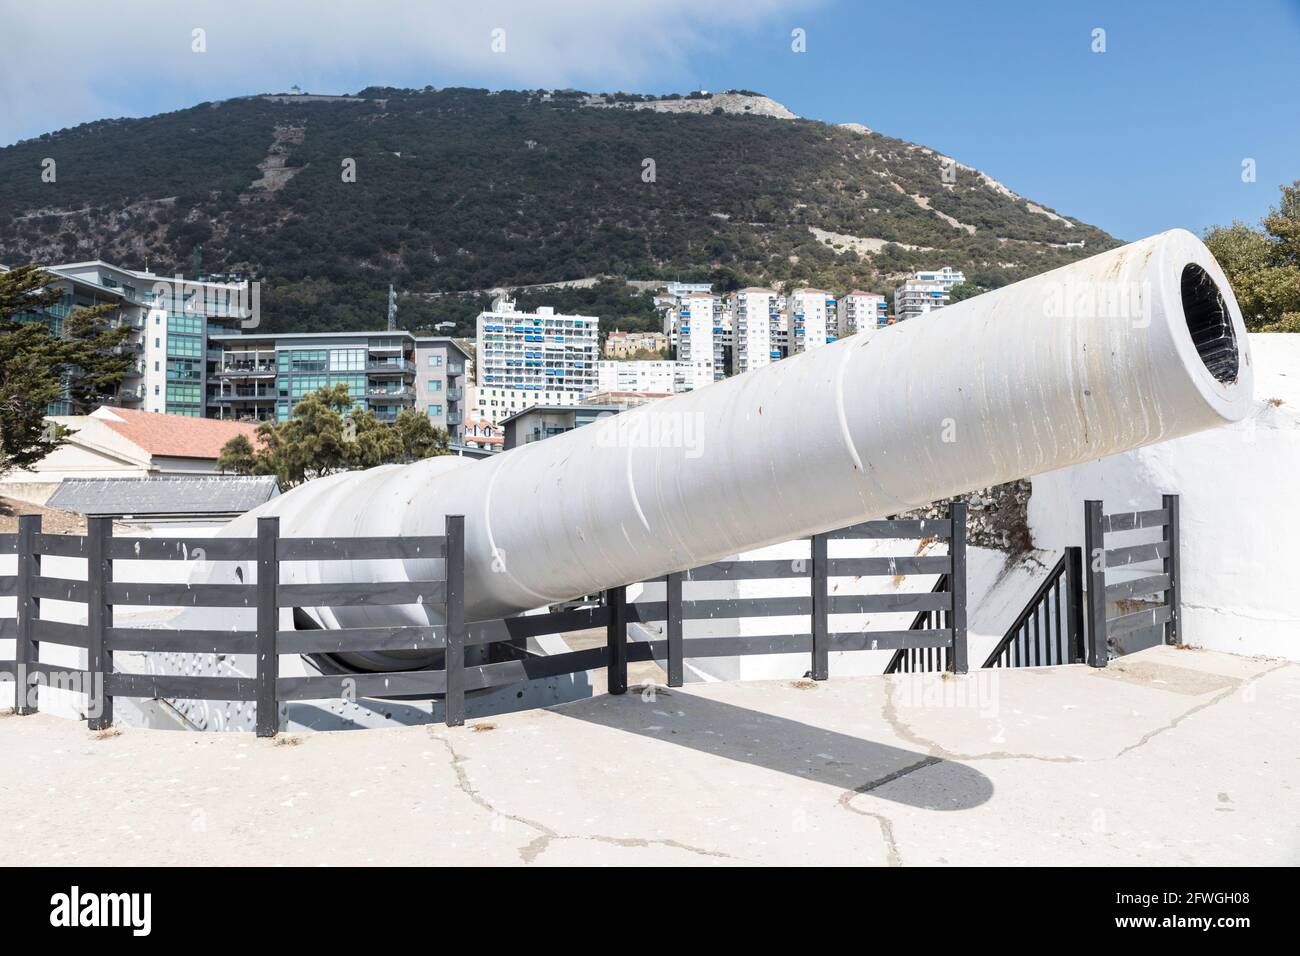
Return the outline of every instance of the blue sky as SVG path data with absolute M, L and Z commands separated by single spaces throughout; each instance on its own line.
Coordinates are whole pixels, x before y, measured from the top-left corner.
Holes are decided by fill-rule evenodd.
M 654 92 L 739 88 L 761 91 L 808 118 L 855 123 L 936 148 L 992 175 L 1023 195 L 1130 239 L 1177 225 L 1195 230 L 1236 218 L 1254 222 L 1277 201 L 1279 184 L 1300 179 L 1300 0 L 1258 0 L 1246 3 L 1031 0 L 864 2 L 820 0 L 666 0 L 614 3 L 604 0 L 361 0 L 264 2 L 141 0 L 119 5 L 0 0 L 0 144 L 101 117 L 146 115 L 208 100 L 299 86 L 318 92 L 346 92 L 374 84 L 413 86 L 559 87 Z M 806 53 L 791 51 L 791 30 L 806 31 Z M 492 52 L 489 34 L 505 28 L 506 51 Z M 1242 182 L 1244 159 L 1255 160 L 1256 182 Z M 1096 28 L 1105 30 L 1105 53 L 1091 51 Z M 194 51 L 195 29 L 203 30 L 205 50 Z

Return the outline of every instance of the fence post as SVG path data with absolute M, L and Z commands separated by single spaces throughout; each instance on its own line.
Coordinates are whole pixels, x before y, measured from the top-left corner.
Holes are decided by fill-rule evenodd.
M 829 675 L 829 642 L 828 605 L 829 601 L 828 578 L 828 537 L 824 534 L 814 534 L 811 540 L 812 649 L 811 674 L 813 680 L 827 680 Z
M 626 588 L 621 586 L 606 590 L 607 624 L 607 693 L 615 695 L 625 694 L 627 688 L 627 665 L 626 642 L 627 619 L 626 604 Z
M 1094 667 L 1105 667 L 1108 659 L 1106 620 L 1105 573 L 1106 565 L 1103 521 L 1103 502 L 1099 500 L 1085 500 L 1085 537 L 1087 594 L 1086 611 L 1088 640 L 1087 663 Z
M 35 623 L 39 616 L 40 600 L 33 595 L 35 580 L 40 574 L 41 558 L 36 549 L 36 536 L 41 530 L 41 515 L 23 515 L 18 518 L 16 602 L 15 677 L 15 714 L 28 715 L 38 712 L 38 691 L 33 692 L 30 665 L 39 660 L 39 646 L 35 639 Z
M 465 644 L 466 630 L 464 616 L 464 515 L 447 515 L 445 519 L 445 549 L 446 616 L 444 666 L 446 685 L 444 699 L 444 722 L 448 727 L 464 725 L 465 717 Z
M 1165 628 L 1165 643 L 1175 645 L 1182 643 L 1181 624 L 1181 592 L 1180 575 L 1181 567 L 1179 494 L 1163 495 L 1163 508 L 1170 514 L 1163 528 L 1163 539 L 1168 544 L 1169 554 L 1163 561 L 1164 573 L 1169 576 L 1170 586 L 1166 593 L 1166 603 L 1170 610 L 1170 619 Z
M 951 566 L 949 582 L 952 604 L 952 612 L 949 619 L 952 631 L 952 649 L 949 669 L 956 674 L 968 674 L 967 591 L 967 560 L 966 549 L 967 503 L 953 498 L 950 504 L 949 514 L 951 526 L 950 548 Z
M 257 524 L 256 643 L 257 656 L 256 669 L 256 737 L 274 737 L 278 731 L 278 712 L 277 689 L 278 669 L 277 634 L 279 620 L 278 597 L 278 551 L 279 517 L 259 517 Z
M 667 679 L 669 687 L 681 687 L 684 681 L 682 600 L 683 586 L 683 572 L 674 572 L 666 575 L 666 590 L 665 594 L 666 606 L 667 654 Z
M 1068 663 L 1081 663 L 1085 662 L 1082 584 L 1082 548 L 1075 546 L 1065 547 L 1066 605 L 1066 628 L 1068 651 Z
M 112 650 L 107 639 L 107 631 L 112 625 L 113 612 L 108 593 L 112 575 L 111 547 L 112 537 L 112 519 L 108 517 L 88 517 L 87 522 L 86 551 L 87 565 L 87 669 L 90 685 L 87 689 L 88 728 L 92 730 L 106 729 L 113 724 L 113 700 L 109 686 L 113 668 Z

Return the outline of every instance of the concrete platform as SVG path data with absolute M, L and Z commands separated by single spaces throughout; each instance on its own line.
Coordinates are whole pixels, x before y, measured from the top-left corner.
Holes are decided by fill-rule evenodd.
M 959 679 L 928 675 L 695 685 L 686 690 L 648 690 L 496 718 L 456 729 L 417 727 L 298 735 L 267 742 L 247 735 L 128 730 L 92 735 L 83 725 L 44 715 L 0 717 L 0 865 L 23 864 L 654 864 L 687 865 L 808 864 L 941 865 L 1300 864 L 1300 664 L 1157 647 L 1096 672 L 1085 667 L 981 672 Z

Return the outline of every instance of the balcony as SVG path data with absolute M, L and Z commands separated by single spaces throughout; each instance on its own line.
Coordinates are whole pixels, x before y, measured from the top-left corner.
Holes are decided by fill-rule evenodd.
M 224 377 L 231 378 L 273 378 L 277 373 L 277 368 L 275 362 L 233 361 L 227 361 L 219 368 L 219 374 Z
M 367 361 L 366 366 L 366 372 L 373 374 L 399 374 L 413 376 L 415 372 L 415 363 L 411 361 L 392 362 L 378 361 Z
M 450 388 L 446 390 L 446 399 L 451 402 L 461 401 L 463 395 L 462 390 L 458 388 Z
M 385 404 L 414 402 L 415 396 L 415 389 L 407 387 L 397 389 L 368 388 L 366 394 L 371 404 Z
M 274 400 L 278 394 L 276 386 L 268 384 L 245 384 L 237 385 L 225 382 L 215 397 L 216 401 Z

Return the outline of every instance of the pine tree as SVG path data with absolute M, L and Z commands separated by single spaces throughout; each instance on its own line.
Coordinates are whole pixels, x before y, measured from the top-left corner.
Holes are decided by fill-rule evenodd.
M 65 440 L 69 432 L 45 421 L 48 406 L 66 397 L 71 400 L 74 412 L 83 413 L 115 393 L 130 363 L 116 351 L 130 333 L 129 327 L 112 327 L 110 315 L 116 306 L 109 304 L 74 311 L 64 323 L 65 337 L 58 336 L 44 321 L 20 317 L 34 314 L 60 302 L 64 292 L 51 286 L 56 278 L 31 264 L 0 272 L 0 474 L 29 466 L 45 457 Z

